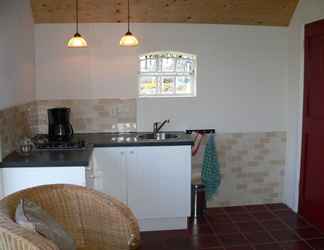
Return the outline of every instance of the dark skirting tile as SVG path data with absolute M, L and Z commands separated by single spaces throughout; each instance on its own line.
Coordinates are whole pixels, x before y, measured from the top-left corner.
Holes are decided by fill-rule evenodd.
M 273 204 L 266 204 L 266 205 L 269 209 L 273 211 L 282 210 L 290 210 L 290 209 L 286 204 L 280 203 L 277 203 Z
M 311 239 L 320 238 L 324 238 L 324 234 L 320 232 L 320 231 L 315 228 L 305 228 L 301 229 L 297 229 L 296 231 L 299 236 L 304 239 Z
M 301 240 L 300 239 L 300 238 L 297 234 L 290 230 L 280 230 L 276 231 L 270 231 L 270 234 L 279 242 L 297 241 Z
M 282 243 L 281 246 L 283 250 L 310 250 L 312 249 L 309 245 L 302 241 L 296 241 L 298 242 L 294 242 Z
M 315 240 L 310 240 L 306 242 L 314 249 L 319 250 L 324 250 L 324 239 L 313 239 Z
M 242 234 L 238 233 L 237 234 L 223 235 L 221 235 L 219 236 L 222 243 L 225 247 L 242 246 L 250 245 L 248 243 L 248 242 Z
M 245 235 L 249 242 L 253 244 L 254 245 L 270 243 L 273 243 L 274 241 L 274 239 L 268 233 L 264 232 L 254 232 L 250 233 L 242 233 Z
M 257 222 L 255 221 L 253 222 L 243 222 L 237 223 L 237 225 L 239 228 L 241 232 L 253 232 L 264 231 L 263 227 Z
M 293 211 L 291 210 L 276 210 L 272 212 L 277 216 L 281 218 L 297 217 L 299 216 Z

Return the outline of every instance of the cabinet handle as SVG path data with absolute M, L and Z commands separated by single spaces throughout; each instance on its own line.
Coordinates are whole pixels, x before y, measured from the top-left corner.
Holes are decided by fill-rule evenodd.
M 91 175 L 87 177 L 90 179 L 95 179 L 100 177 L 101 176 Z
M 130 151 L 130 154 L 134 154 L 134 151 Z
M 121 155 L 124 155 L 124 152 L 120 152 Z

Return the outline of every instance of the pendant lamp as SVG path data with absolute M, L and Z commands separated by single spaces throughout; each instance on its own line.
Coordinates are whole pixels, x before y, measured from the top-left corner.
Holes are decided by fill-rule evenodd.
M 125 47 L 135 47 L 139 45 L 139 41 L 138 40 L 130 31 L 130 0 L 128 0 L 128 30 L 125 34 L 121 39 L 120 42 L 120 46 Z
M 80 34 L 78 30 L 79 23 L 78 8 L 78 0 L 76 0 L 76 32 L 74 36 L 68 41 L 68 47 L 71 48 L 86 48 L 88 46 L 86 41 Z

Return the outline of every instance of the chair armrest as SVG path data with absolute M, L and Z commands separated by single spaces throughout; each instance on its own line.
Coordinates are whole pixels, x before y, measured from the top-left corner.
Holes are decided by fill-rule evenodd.
M 27 250 L 59 250 L 57 246 L 52 242 L 43 237 L 37 233 L 26 229 L 13 222 L 7 215 L 0 212 L 0 249 L 8 250 L 12 249 Z
M 84 208 L 87 206 L 91 206 L 87 208 L 95 212 L 90 219 L 90 223 L 85 224 L 83 229 L 90 229 L 90 232 L 92 227 L 101 227 L 103 235 L 108 235 L 112 236 L 115 245 L 113 249 L 125 249 L 134 250 L 139 248 L 140 244 L 140 235 L 139 226 L 137 220 L 130 209 L 126 205 L 114 198 L 108 195 L 92 190 L 93 195 L 91 195 L 92 202 L 85 202 L 80 206 Z M 101 221 L 100 226 L 98 225 L 98 221 Z M 92 226 L 91 222 L 96 223 Z

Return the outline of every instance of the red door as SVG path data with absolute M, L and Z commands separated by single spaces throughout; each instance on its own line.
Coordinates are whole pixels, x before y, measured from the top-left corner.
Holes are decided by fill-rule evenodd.
M 304 93 L 303 127 L 302 140 L 302 154 L 300 186 L 300 195 L 299 210 L 301 215 L 324 230 L 324 20 L 306 25 L 305 30 L 305 70 Z

